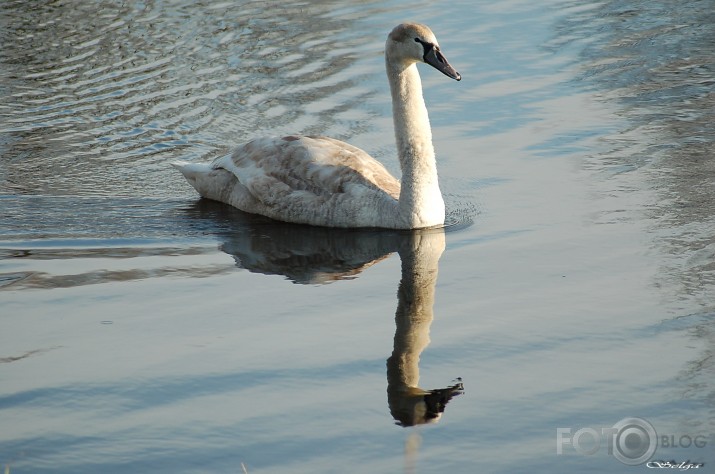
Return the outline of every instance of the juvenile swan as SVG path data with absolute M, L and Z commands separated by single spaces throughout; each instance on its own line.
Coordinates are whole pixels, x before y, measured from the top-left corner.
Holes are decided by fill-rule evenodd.
M 288 136 L 280 138 L 258 138 L 240 146 L 230 155 L 219 158 L 210 164 L 173 163 L 202 196 L 232 205 L 246 212 L 263 215 L 277 220 L 320 226 L 353 228 L 368 227 L 410 229 L 444 225 L 445 209 L 439 186 L 429 118 L 422 94 L 421 80 L 416 65 L 417 61 L 426 63 L 459 82 L 462 78 L 442 54 L 435 36 L 427 26 L 415 23 L 403 23 L 394 28 L 388 36 L 385 49 L 386 69 L 391 91 L 396 142 L 402 175 L 401 183 L 386 170 L 383 165 L 359 148 L 333 138 L 312 136 Z

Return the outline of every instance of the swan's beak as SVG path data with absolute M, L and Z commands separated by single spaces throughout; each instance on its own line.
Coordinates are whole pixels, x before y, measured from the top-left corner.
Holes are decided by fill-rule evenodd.
M 432 66 L 444 74 L 458 81 L 461 81 L 461 76 L 449 63 L 445 57 L 441 52 L 438 46 L 434 45 L 428 45 L 430 46 L 425 53 L 423 58 L 426 63 Z

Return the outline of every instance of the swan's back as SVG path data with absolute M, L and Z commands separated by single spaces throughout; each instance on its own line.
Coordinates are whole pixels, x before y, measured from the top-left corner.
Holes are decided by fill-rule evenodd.
M 402 227 L 394 218 L 397 213 L 400 184 L 381 164 L 361 149 L 332 138 L 307 136 L 288 136 L 280 138 L 260 138 L 241 145 L 230 155 L 217 159 L 211 165 L 181 164 L 176 165 L 200 194 L 205 197 L 227 203 L 247 212 L 260 214 L 280 220 L 297 223 L 335 227 Z

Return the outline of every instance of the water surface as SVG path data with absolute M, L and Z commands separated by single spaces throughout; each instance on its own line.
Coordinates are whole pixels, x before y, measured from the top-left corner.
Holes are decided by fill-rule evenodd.
M 512 2 L 225 2 L 221 3 L 3 2 L 0 8 L 0 442 L 0 464 L 10 473 L 65 472 L 634 472 L 647 467 L 622 464 L 603 445 L 592 455 L 579 454 L 570 444 L 557 456 L 557 428 L 607 428 L 627 417 L 644 417 L 662 435 L 705 439 L 706 447 L 659 445 L 653 458 L 715 464 L 715 365 L 715 195 L 712 38 L 715 33 L 712 2 Z M 283 225 L 200 199 L 167 162 L 176 159 L 206 161 L 253 137 L 265 134 L 326 134 L 361 146 L 398 173 L 382 53 L 386 32 L 404 18 L 425 22 L 436 32 L 444 53 L 465 78 L 458 84 L 427 68 L 421 70 L 451 227 L 445 232 L 340 231 Z

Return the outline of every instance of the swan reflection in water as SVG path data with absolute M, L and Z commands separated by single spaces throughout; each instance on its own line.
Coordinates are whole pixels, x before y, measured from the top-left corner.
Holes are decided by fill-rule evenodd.
M 445 229 L 433 229 L 405 231 L 370 229 L 336 229 L 288 224 L 245 213 L 220 203 L 202 199 L 189 210 L 198 225 L 206 224 L 224 235 L 221 249 L 233 257 L 237 265 L 252 272 L 285 276 L 296 284 L 321 284 L 343 279 L 354 278 L 362 271 L 397 251 L 401 259 L 401 278 L 398 290 L 398 303 L 395 317 L 396 327 L 393 351 L 387 362 L 387 389 L 389 409 L 397 424 L 407 427 L 439 421 L 449 400 L 464 392 L 461 379 L 442 389 L 426 390 L 419 387 L 419 360 L 422 352 L 430 342 L 429 334 L 433 316 L 433 307 L 439 260 L 445 248 Z
M 463 385 L 460 378 L 451 386 L 441 389 L 425 390 L 419 387 L 419 357 L 430 341 L 429 334 L 432 321 L 435 290 L 438 271 L 438 262 L 445 247 L 444 229 L 433 230 L 413 231 L 405 235 L 398 250 L 401 260 L 401 279 L 398 291 L 398 304 L 395 317 L 396 327 L 393 354 L 387 359 L 388 402 L 392 416 L 401 426 L 411 426 L 435 422 L 439 420 L 448 402 L 456 395 L 463 393 Z

